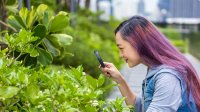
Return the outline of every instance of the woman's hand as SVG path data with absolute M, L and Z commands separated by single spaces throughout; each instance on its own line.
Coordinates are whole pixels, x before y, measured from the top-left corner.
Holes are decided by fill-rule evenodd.
M 109 77 L 118 84 L 119 89 L 123 97 L 125 97 L 125 101 L 127 105 L 133 105 L 135 104 L 136 96 L 134 92 L 133 93 L 130 87 L 126 82 L 124 78 L 118 70 L 112 63 L 104 62 L 105 66 L 103 69 L 101 66 L 99 66 L 102 72 L 105 76 Z
M 99 67 L 104 75 L 110 78 L 114 81 L 119 84 L 123 82 L 121 81 L 124 81 L 124 79 L 120 72 L 118 70 L 112 63 L 104 62 L 105 66 L 104 68 L 100 66 Z

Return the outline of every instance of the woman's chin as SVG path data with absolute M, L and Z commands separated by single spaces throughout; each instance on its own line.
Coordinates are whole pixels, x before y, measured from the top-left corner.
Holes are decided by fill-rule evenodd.
M 129 68 L 131 68 L 137 66 L 139 64 L 127 63 Z
M 129 68 L 131 68 L 135 66 L 135 65 L 128 63 L 127 63 Z

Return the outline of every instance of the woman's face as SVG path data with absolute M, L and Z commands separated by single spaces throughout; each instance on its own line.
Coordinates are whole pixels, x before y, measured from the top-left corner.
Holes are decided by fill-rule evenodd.
M 122 57 L 128 65 L 129 67 L 133 67 L 141 63 L 141 61 L 140 57 L 135 48 L 131 46 L 131 44 L 127 41 L 123 39 L 122 38 L 120 32 L 118 32 L 115 37 L 116 43 L 120 51 L 120 57 Z

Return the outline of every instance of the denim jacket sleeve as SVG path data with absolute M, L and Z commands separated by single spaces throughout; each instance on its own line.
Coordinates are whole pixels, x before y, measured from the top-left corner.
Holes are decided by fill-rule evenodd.
M 178 108 L 181 104 L 181 87 L 180 82 L 177 77 L 169 73 L 162 73 L 156 77 L 155 80 L 155 90 L 154 92 L 152 101 L 149 106 L 147 110 L 147 112 L 153 112 L 157 111 L 164 112 L 176 112 Z
M 137 95 L 136 98 L 135 104 L 134 108 L 135 112 L 141 112 L 142 108 L 142 93 L 141 93 Z
M 167 73 L 163 73 L 156 77 L 155 90 L 155 91 L 152 102 L 151 101 L 149 108 L 148 106 L 147 112 L 152 112 L 156 111 L 165 112 L 176 112 L 176 111 L 181 104 L 181 89 L 179 80 L 174 76 L 171 74 Z M 142 112 L 142 93 L 136 96 L 135 107 L 134 105 L 135 111 L 136 112 Z

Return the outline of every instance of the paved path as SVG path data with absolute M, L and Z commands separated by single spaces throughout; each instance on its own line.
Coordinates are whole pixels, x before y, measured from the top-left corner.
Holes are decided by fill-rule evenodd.
M 145 65 L 141 64 L 133 68 L 128 68 L 126 64 L 120 71 L 124 76 L 129 85 L 131 86 L 132 90 L 136 92 L 137 94 L 141 92 L 141 88 L 142 80 L 143 80 L 145 76 L 147 71 L 147 67 Z M 191 55 L 189 54 L 185 54 L 186 58 L 190 61 L 197 71 L 200 77 L 200 61 L 195 58 Z M 107 98 L 107 99 L 112 100 L 117 98 L 115 97 L 122 97 L 120 92 L 118 88 L 119 87 L 114 87 L 113 90 Z

